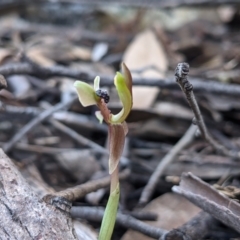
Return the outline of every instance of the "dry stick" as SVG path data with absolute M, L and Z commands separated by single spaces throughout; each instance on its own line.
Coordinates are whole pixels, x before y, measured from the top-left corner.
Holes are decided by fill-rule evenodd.
M 239 0 L 210 0 L 212 1 L 206 0 L 167 0 L 169 1 L 161 0 L 147 0 L 149 1 L 143 0 L 110 0 L 112 1 L 106 0 L 73 0 L 63 1 L 64 0 L 58 2 L 64 2 L 70 4 L 80 4 L 95 5 L 93 6 L 99 5 L 108 4 L 120 6 L 126 6 L 150 8 L 174 8 L 187 6 L 188 7 L 194 7 L 201 6 L 199 7 L 213 6 L 217 6 L 221 4 L 231 4 L 238 5 L 240 4 Z M 16 8 L 16 6 L 23 6 L 27 4 L 28 3 L 32 3 L 30 4 L 36 3 L 38 4 L 46 1 L 42 0 L 39 1 L 35 0 L 34 2 L 30 0 L 21 1 L 17 0 L 14 1 L 9 1 L 11 2 L 6 1 L 0 2 L 1 11 L 2 10 L 7 9 L 7 10 L 12 8 L 10 7 Z
M 71 202 L 75 201 L 80 198 L 85 196 L 87 194 L 98 190 L 99 189 L 107 187 L 110 185 L 110 176 L 108 176 L 97 180 L 93 180 L 83 184 L 70 188 L 64 190 L 56 193 L 53 195 L 56 196 L 63 197 Z M 127 169 L 122 172 L 119 175 L 120 180 L 123 180 L 129 177 L 130 173 L 130 171 L 131 170 Z
M 110 0 L 112 1 L 106 0 L 77 0 L 79 1 L 71 0 L 67 0 L 69 1 L 64 1 L 69 3 L 72 2 L 80 4 L 94 5 L 94 6 L 98 4 L 100 5 L 105 4 L 110 4 L 119 6 L 120 5 L 129 7 L 130 6 L 136 7 L 155 8 L 173 8 L 186 6 L 189 7 L 194 7 L 201 6 L 199 7 L 213 6 L 217 6 L 221 4 L 236 4 L 240 5 L 239 0 L 210 0 L 212 1 L 206 0 L 167 0 L 169 1 L 163 0 L 147 0 L 149 1 L 143 0 Z
M 56 112 L 69 105 L 76 99 L 78 98 L 75 97 L 64 103 L 60 103 L 55 106 L 49 108 L 41 113 L 35 118 L 23 127 L 10 141 L 4 144 L 2 148 L 6 152 L 10 151 L 13 146 L 26 134 L 34 127 L 41 122 L 52 115 L 55 111 Z M 49 122 L 56 128 L 60 130 L 74 139 L 79 143 L 85 146 L 88 146 L 99 151 L 100 152 L 109 155 L 109 154 L 108 150 L 88 139 L 80 135 L 70 128 L 61 123 L 56 120 L 50 118 Z
M 14 148 L 20 150 L 31 152 L 37 153 L 41 153 L 45 154 L 54 155 L 65 152 L 69 152 L 77 149 L 71 148 L 61 148 L 49 147 L 37 145 L 30 145 L 25 143 L 19 142 L 15 144 Z M 4 145 L 4 142 L 0 142 L 0 146 Z
M 157 228 L 149 225 L 134 218 L 130 216 L 119 213 L 117 213 L 116 223 L 124 227 L 132 229 L 142 233 L 152 238 L 159 239 L 162 235 L 167 233 L 167 231 L 163 229 Z M 104 209 L 103 208 L 83 207 L 72 207 L 71 212 L 72 217 L 78 218 L 82 218 L 86 220 L 95 221 L 101 221 L 104 213 Z
M 94 121 L 90 118 L 81 114 L 65 111 L 60 111 L 56 113 L 55 112 L 52 117 L 57 120 L 71 125 L 71 124 L 76 125 L 83 127 L 83 126 L 89 129 L 91 129 L 107 133 L 108 129 L 105 124 L 96 124 L 96 121 Z M 39 114 L 43 111 L 42 109 L 38 107 L 20 106 L 16 106 L 5 104 L 4 105 L 4 110 L 0 112 L 0 114 L 3 113 L 7 116 L 5 113 L 16 114 L 29 115 L 29 117 L 35 116 Z M 50 104 L 47 105 L 51 106 Z
M 41 109 L 37 107 L 25 106 L 17 106 L 6 104 L 4 104 L 4 113 L 6 112 L 16 114 L 24 114 L 28 115 L 35 116 L 43 112 L 42 111 Z
M 173 186 L 172 191 L 185 197 L 194 204 L 210 214 L 212 216 L 228 226 L 234 229 L 240 234 L 240 205 L 235 201 L 220 193 L 214 188 L 193 174 L 189 172 L 190 173 L 182 173 L 181 180 L 179 186 Z
M 162 236 L 160 240 L 188 240 L 201 239 L 207 234 L 209 230 L 209 226 L 213 226 L 217 221 L 209 214 L 203 211 L 201 211 L 201 212 L 189 221 L 180 227 L 172 230 Z
M 2 147 L 3 149 L 6 153 L 11 150 L 12 147 L 27 133 L 34 127 L 41 122 L 50 116 L 55 112 L 60 110 L 65 107 L 71 104 L 76 98 L 77 97 L 74 98 L 69 100 L 68 102 L 64 103 L 57 104 L 57 105 L 46 110 L 41 113 L 35 118 L 23 127 L 9 142 L 5 143 Z M 102 153 L 106 155 L 110 155 L 109 154 L 108 150 L 103 147 L 84 137 L 79 134 L 75 131 L 56 120 L 52 119 L 47 120 L 56 128 L 61 131 L 68 135 L 82 145 L 91 147 L 92 148 L 100 153 Z M 123 157 L 120 158 L 125 161 L 125 162 L 129 160 Z
M 167 166 L 174 160 L 179 152 L 190 143 L 191 143 L 194 138 L 194 135 L 197 129 L 196 125 L 191 125 L 184 135 L 183 136 L 177 143 L 165 156 L 158 165 L 156 169 L 151 176 L 147 184 L 144 188 L 140 198 L 139 203 L 140 205 L 145 204 L 148 202 L 152 195 L 157 185 L 159 180 Z
M 157 221 L 158 217 L 157 213 L 147 212 L 142 212 L 136 211 L 132 212 L 128 211 L 122 211 L 123 214 L 130 215 L 135 218 L 139 220 L 146 221 Z
M 28 123 L 18 132 L 15 134 L 11 140 L 3 145 L 2 149 L 3 149 L 5 153 L 9 152 L 12 148 L 18 141 L 22 139 L 22 137 L 26 134 L 32 129 L 40 123 L 52 115 L 53 113 L 58 111 L 71 105 L 77 98 L 75 97 L 63 103 L 60 103 L 44 111 Z
M 90 140 L 77 133 L 77 132 L 61 123 L 59 121 L 52 119 L 49 120 L 49 121 L 55 128 L 68 135 L 73 139 L 77 141 L 79 143 L 84 146 L 88 146 L 99 151 L 100 152 L 108 155 L 109 154 L 107 149 L 106 149 Z
M 73 139 L 77 141 L 79 143 L 84 146 L 87 146 L 93 149 L 93 150 L 97 150 L 98 152 L 106 155 L 109 156 L 109 151 L 105 148 L 84 137 L 82 136 L 72 129 L 68 127 L 56 120 L 52 119 L 49 120 L 54 127 L 68 135 Z M 123 157 L 119 158 L 124 162 L 129 162 L 129 160 L 127 158 Z
M 219 152 L 225 155 L 226 156 L 233 158 L 240 158 L 240 153 L 235 151 L 230 151 L 224 146 L 220 144 L 214 139 L 212 137 L 209 133 L 207 129 L 203 118 L 197 102 L 195 96 L 193 92 L 193 85 L 188 81 L 187 76 L 189 72 L 189 64 L 185 63 L 179 63 L 175 71 L 176 81 L 179 85 L 184 93 L 191 108 L 195 116 L 194 121 L 196 121 L 196 123 L 201 133 L 203 138 L 207 141 Z
M 101 78 L 101 84 L 107 86 L 113 86 L 113 76 L 104 76 L 100 74 L 93 74 L 86 72 L 75 70 L 65 67 L 60 66 L 48 67 L 41 67 L 36 64 L 32 64 L 28 62 L 24 62 L 26 63 L 21 63 L 7 64 L 0 67 L 0 74 L 6 77 L 7 76 L 17 74 L 25 74 L 45 78 L 56 76 L 63 77 L 67 77 L 75 79 L 79 79 L 83 80 L 87 82 L 92 82 L 96 75 L 99 75 Z M 195 91 L 199 91 L 211 93 L 221 94 L 225 94 L 233 96 L 240 96 L 240 86 L 236 84 L 224 84 L 214 81 L 207 82 L 202 79 L 195 78 L 191 81 L 194 85 Z M 138 86 L 149 86 L 170 89 L 177 89 L 174 79 L 156 79 L 138 78 L 134 78 L 134 85 Z

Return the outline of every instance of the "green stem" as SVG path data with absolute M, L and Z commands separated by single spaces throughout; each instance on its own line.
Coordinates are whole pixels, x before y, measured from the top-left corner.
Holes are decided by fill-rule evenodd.
M 119 184 L 118 167 L 117 167 L 111 175 L 110 178 L 111 176 L 110 190 L 110 194 L 116 189 L 118 184 Z
M 119 182 L 118 175 L 118 168 L 116 168 L 116 169 L 111 175 L 111 181 L 110 194 L 106 208 L 104 214 L 100 230 L 99 236 L 99 240 L 110 240 L 112 235 L 115 224 L 118 206 L 120 194 Z

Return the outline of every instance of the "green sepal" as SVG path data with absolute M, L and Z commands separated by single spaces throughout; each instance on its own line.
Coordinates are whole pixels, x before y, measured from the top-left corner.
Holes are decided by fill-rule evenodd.
M 98 119 L 101 124 L 102 124 L 104 118 L 103 117 L 103 116 L 100 111 L 96 111 L 95 114 L 96 118 Z
M 94 91 L 97 91 L 100 87 L 100 77 L 98 76 L 96 76 L 94 80 Z
M 106 208 L 104 214 L 103 218 L 99 235 L 99 240 L 110 240 L 112 235 L 115 224 L 117 213 L 118 206 L 119 200 L 120 195 L 119 184 L 118 184 L 116 189 L 110 194 Z
M 74 86 L 76 89 L 78 94 L 79 100 L 84 107 L 93 105 L 97 104 L 100 99 L 96 94 L 93 88 L 93 87 L 86 83 L 82 81 L 75 81 Z
M 132 96 L 130 92 L 126 81 L 123 75 L 119 72 L 117 72 L 114 79 L 114 83 L 119 97 L 122 103 L 123 107 L 121 111 L 118 114 L 114 115 L 112 114 L 110 121 L 112 123 L 122 123 L 127 117 L 131 110 L 132 106 Z

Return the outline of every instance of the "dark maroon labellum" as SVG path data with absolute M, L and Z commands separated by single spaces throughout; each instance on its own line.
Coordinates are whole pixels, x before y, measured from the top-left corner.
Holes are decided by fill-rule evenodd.
M 106 103 L 108 103 L 110 99 L 108 92 L 105 90 L 99 89 L 95 92 L 96 94 L 96 95 L 105 100 L 103 101 Z

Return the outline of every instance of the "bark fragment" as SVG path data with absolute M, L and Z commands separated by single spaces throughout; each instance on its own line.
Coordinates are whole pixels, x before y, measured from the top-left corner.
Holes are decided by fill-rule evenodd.
M 66 239 L 70 240 L 77 239 L 74 232 L 71 219 L 68 213 L 60 210 L 49 204 L 39 199 L 34 191 L 30 187 L 18 171 L 15 166 L 2 150 L 0 150 L 0 211 L 1 215 L 0 222 L 0 233 L 1 239 L 17 239 L 22 240 L 35 239 L 33 240 L 42 239 L 62 240 Z

